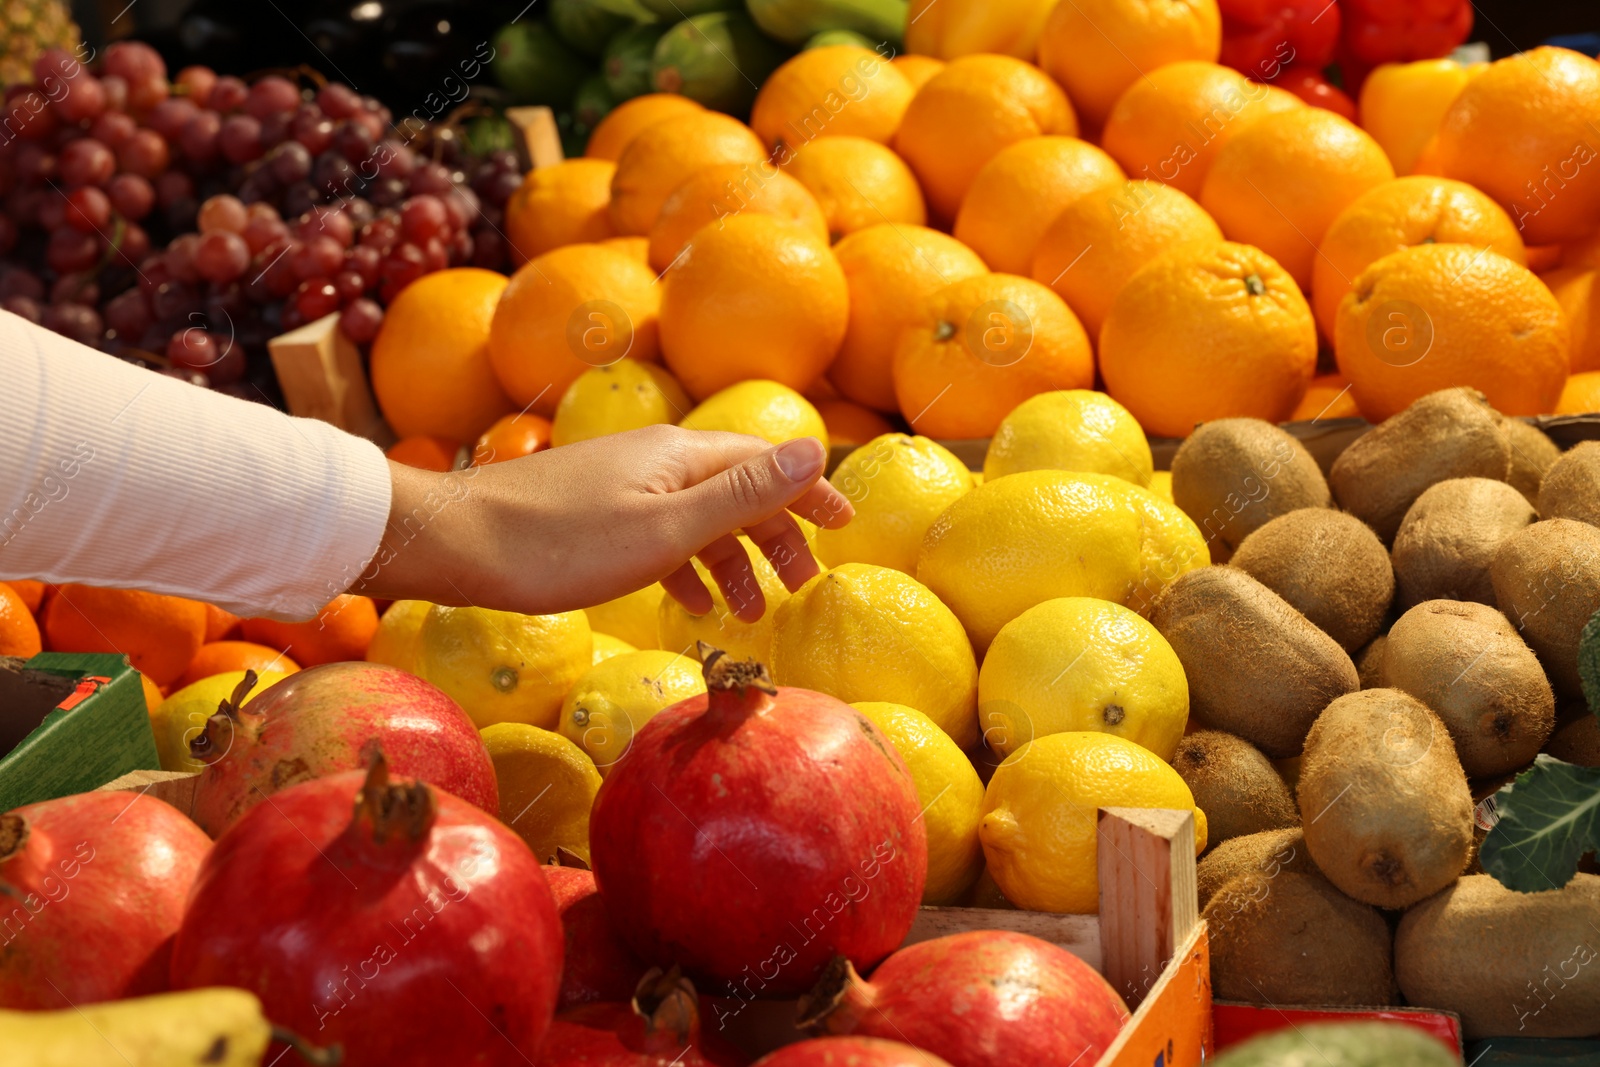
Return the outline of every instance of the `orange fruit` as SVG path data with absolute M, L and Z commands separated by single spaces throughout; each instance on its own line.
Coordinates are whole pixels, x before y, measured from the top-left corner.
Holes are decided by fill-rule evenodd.
M 980 254 L 992 270 L 1017 274 L 1027 274 L 1041 234 L 1067 206 L 1089 191 L 1123 183 L 1127 178 L 1114 160 L 1100 149 L 1075 137 L 1047 136 L 1022 140 L 997 152 L 976 175 L 957 213 L 952 234 Z
M 953 59 L 918 91 L 904 115 L 893 145 L 915 174 L 935 216 L 952 220 L 979 170 L 1004 147 L 1041 134 L 1075 136 L 1079 128 L 1071 105 L 1060 87 L 1035 66 L 1010 56 L 975 54 Z
M 790 155 L 784 170 L 808 189 L 820 206 L 833 239 L 882 223 L 904 223 L 920 226 L 927 222 L 927 210 L 922 191 L 909 167 L 894 151 L 874 141 L 856 137 L 832 137 L 816 140 Z
M 921 303 L 941 288 L 961 279 L 988 272 L 981 257 L 954 238 L 924 227 L 882 224 L 862 229 L 840 240 L 833 250 L 849 286 L 849 326 L 827 378 L 845 398 L 881 411 L 897 410 L 893 373 L 893 354 L 901 328 L 919 313 Z
M 552 422 L 548 419 L 525 412 L 504 416 L 479 437 L 473 448 L 470 466 L 480 466 L 530 455 L 549 447 L 551 443 Z
M 1038 243 L 1030 264 L 1031 277 L 1049 286 L 1068 303 L 1093 338 L 1098 337 L 1106 315 L 1118 291 L 1137 270 L 1162 253 L 1181 244 L 1199 241 L 1222 242 L 1222 232 L 1205 210 L 1177 188 L 1142 180 L 1105 185 L 1080 197 L 1060 213 Z
M 153 712 L 165 701 L 165 696 L 160 688 L 147 675 L 139 673 L 147 712 Z
M 1074 0 L 1054 6 L 1039 35 L 1038 64 L 1065 89 L 1075 108 L 1089 127 L 1102 127 L 1119 97 L 1145 73 L 1179 61 L 1216 62 L 1221 45 L 1221 18 L 1216 0 Z
M 769 379 L 800 391 L 810 386 L 827 368 L 837 352 L 848 322 L 848 290 L 844 274 L 825 241 L 796 223 L 766 215 L 738 215 L 697 232 L 689 250 L 665 276 L 660 307 L 661 346 L 666 364 L 697 401 L 745 379 Z
M 852 401 L 841 399 L 822 399 L 812 403 L 822 417 L 828 432 L 828 440 L 831 446 L 859 446 L 884 434 L 895 432 L 894 427 L 879 413 Z
M 233 671 L 254 670 L 259 674 L 270 670 L 288 674 L 300 670 L 299 665 L 282 651 L 249 641 L 232 640 L 211 642 L 202 645 L 174 687 L 180 688 L 214 675 Z
M 1551 413 L 1556 414 L 1588 414 L 1600 412 L 1600 371 L 1587 371 L 1574 374 L 1567 379 L 1559 398 Z
M 10 586 L 21 598 L 31 613 L 37 613 L 44 598 L 45 583 L 33 580 L 10 580 L 4 583 Z
M 1300 109 L 1306 105 L 1286 90 L 1249 80 L 1235 70 L 1211 62 L 1185 61 L 1164 65 L 1132 83 L 1117 101 L 1106 120 L 1100 144 L 1132 177 L 1164 182 L 1197 199 L 1216 154 L 1228 137 L 1256 118 L 1279 111 Z
M 1377 422 L 1397 413 L 1425 394 L 1456 386 L 1472 386 L 1483 392 L 1492 406 L 1508 416 L 1548 413 L 1556 403 L 1568 372 L 1569 331 L 1559 303 L 1544 284 L 1523 266 L 1493 252 L 1463 244 L 1423 244 L 1383 256 L 1357 276 L 1339 308 L 1334 339 L 1339 370 L 1351 381 L 1356 402 L 1367 418 Z
M 204 605 L 192 600 L 137 591 L 72 584 L 59 586 L 44 610 L 44 635 L 54 651 L 121 653 L 127 655 L 133 666 L 161 686 L 169 686 L 179 678 L 203 642 L 206 620 Z
M 285 653 L 301 666 L 309 667 L 331 662 L 362 660 L 378 624 L 378 615 L 372 598 L 351 594 L 342 594 L 336 597 L 311 619 L 303 622 L 290 623 L 261 618 L 244 619 L 241 629 L 245 639 Z
M 1077 318 L 1055 293 L 1030 279 L 1008 274 L 978 274 L 952 283 L 921 302 L 913 318 L 901 329 L 894 351 L 893 378 L 899 406 L 916 435 L 942 439 L 990 436 L 1001 421 L 1019 403 L 1042 392 L 1093 387 L 1094 363 L 1089 340 Z
M 231 635 L 241 623 L 241 617 L 214 605 L 205 604 L 206 622 L 204 642 L 208 643 L 225 639 Z
M 1314 377 L 1300 403 L 1290 417 L 1288 421 L 1312 421 L 1321 422 L 1335 419 L 1360 418 L 1361 414 L 1353 396 L 1349 382 L 1339 374 L 1327 374 Z
M 1364 192 L 1395 177 L 1387 156 L 1371 137 L 1344 118 L 1317 106 L 1263 115 L 1229 137 L 1216 156 L 1198 198 L 1230 240 L 1258 246 L 1288 271 L 1302 291 L 1311 288 L 1313 259 L 1325 232 L 1340 212 Z
M 1529 245 L 1569 242 L 1595 232 L 1600 221 L 1600 62 L 1562 48 L 1541 47 L 1499 60 L 1469 82 L 1446 111 L 1439 129 L 1436 152 L 1439 172 L 1481 188 L 1505 208 Z
M 1490 197 L 1464 183 L 1434 176 L 1408 176 L 1376 186 L 1352 201 L 1329 226 L 1313 263 L 1312 304 L 1317 322 L 1326 337 L 1333 337 L 1339 305 L 1354 279 L 1374 261 L 1402 248 L 1435 243 L 1463 243 L 1489 249 L 1518 263 L 1525 263 L 1524 245 L 1509 217 Z
M 1560 266 L 1588 269 L 1600 268 L 1600 233 L 1561 246 Z
M 1310 308 L 1287 271 L 1263 251 L 1252 246 L 1225 242 L 1187 245 L 1162 254 L 1134 273 L 1113 300 L 1100 335 L 1100 368 L 1109 394 L 1125 406 L 1150 435 L 1185 437 L 1197 423 L 1223 417 L 1248 416 L 1281 423 L 1292 414 L 1303 397 L 1316 367 L 1317 339 Z
M 651 124 L 634 137 L 618 158 L 612 184 L 609 216 L 616 234 L 648 234 L 667 196 L 697 170 L 720 163 L 759 164 L 768 157 L 760 139 L 744 124 L 726 115 L 703 110 Z
M 688 244 L 693 234 L 704 226 L 743 212 L 765 214 L 790 220 L 813 232 L 825 242 L 829 237 L 828 224 L 816 200 L 802 183 L 768 163 L 715 165 L 698 170 L 668 196 L 649 235 L 649 264 L 658 274 L 668 269 Z
M 505 206 L 504 227 L 517 265 L 557 247 L 574 243 L 599 241 L 614 236 L 608 213 L 611 182 L 617 165 L 604 159 L 576 158 L 530 171 Z
M 1570 332 L 1569 368 L 1574 373 L 1600 370 L 1600 293 L 1595 284 L 1600 272 L 1580 267 L 1563 267 L 1540 276 L 1562 307 Z
M 28 659 L 42 651 L 42 641 L 39 627 L 26 602 L 20 594 L 8 584 L 0 582 L 0 655 Z
M 749 125 L 781 165 L 786 150 L 828 136 L 857 136 L 889 144 L 916 90 L 902 72 L 875 52 L 863 47 L 841 45 L 806 49 L 776 68 L 763 84 L 753 103 Z
M 658 317 L 661 293 L 648 266 L 620 250 L 592 244 L 567 246 L 538 257 L 516 271 L 493 313 L 488 346 L 494 371 L 510 396 L 522 407 L 548 418 L 571 382 L 588 367 L 605 365 L 624 357 L 653 362 L 658 356 Z
M 447 472 L 454 469 L 460 447 L 455 442 L 434 436 L 414 436 L 400 439 L 385 452 L 387 458 L 404 465 L 437 472 Z
M 1386 151 L 1397 174 L 1411 174 L 1424 148 L 1434 136 L 1450 106 L 1475 73 L 1487 69 L 1482 65 L 1469 68 L 1448 57 L 1407 63 L 1387 63 L 1373 69 L 1362 84 L 1358 105 L 1359 123 Z
M 1031 61 L 1036 53 L 1039 34 L 1055 0 L 913 0 L 906 13 L 905 48 L 909 52 L 947 59 L 977 53 L 998 53 Z
M 914 91 L 918 90 L 945 67 L 945 62 L 932 56 L 906 53 L 896 56 L 890 63 L 907 79 Z
M 1538 275 L 1555 269 L 1562 264 L 1564 253 L 1564 245 L 1535 245 L 1525 247 L 1525 266 Z
M 489 356 L 489 327 L 508 279 L 494 271 L 467 267 L 442 270 L 424 276 L 404 288 L 387 310 L 371 349 L 370 370 L 373 389 L 387 421 L 399 437 L 426 435 L 457 441 L 470 440 L 513 406 L 497 380 Z
M 638 235 L 625 236 L 608 238 L 597 243 L 602 247 L 614 249 L 636 259 L 640 262 L 648 265 L 649 259 L 649 237 Z
M 704 111 L 697 102 L 679 94 L 649 93 L 624 101 L 605 115 L 592 131 L 584 153 L 587 158 L 617 161 L 626 147 L 639 133 L 652 126 L 670 119 Z

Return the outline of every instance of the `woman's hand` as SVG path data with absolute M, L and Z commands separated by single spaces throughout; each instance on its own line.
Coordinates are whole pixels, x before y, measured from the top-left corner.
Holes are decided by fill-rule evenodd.
M 821 477 L 827 451 L 815 438 L 801 438 L 774 448 L 757 437 L 660 425 L 564 446 L 523 458 L 442 474 L 391 464 L 394 491 L 388 528 L 376 555 L 353 590 L 379 597 L 547 614 L 598 604 L 660 580 L 670 594 L 696 615 L 711 611 L 712 599 L 689 560 L 697 556 L 710 572 L 736 617 L 750 622 L 766 608 L 748 556 L 734 535 L 741 530 L 759 547 L 791 591 L 820 571 L 791 512 L 827 528 L 843 526 L 854 513 L 850 503 Z

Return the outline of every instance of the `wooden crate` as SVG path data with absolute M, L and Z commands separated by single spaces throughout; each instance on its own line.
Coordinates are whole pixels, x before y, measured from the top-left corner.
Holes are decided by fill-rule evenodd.
M 1099 915 L 1059 915 L 1028 911 L 923 907 L 906 939 L 908 944 L 969 930 L 1005 930 L 1030 934 L 1063 947 L 1096 968 L 1123 996 L 1133 1013 L 1112 1047 L 1095 1063 L 1080 1067 L 1196 1067 L 1212 1054 L 1212 1005 L 1207 935 L 1197 908 L 1192 812 L 1148 809 L 1104 808 L 1099 811 Z M 796 1001 L 743 1002 L 723 1034 L 754 1057 L 808 1036 L 795 1028 Z
M 0 811 L 94 789 L 99 784 L 132 771 L 160 766 L 140 678 L 125 656 L 112 654 L 42 653 L 26 661 L 8 659 L 0 664 L 0 781 Z

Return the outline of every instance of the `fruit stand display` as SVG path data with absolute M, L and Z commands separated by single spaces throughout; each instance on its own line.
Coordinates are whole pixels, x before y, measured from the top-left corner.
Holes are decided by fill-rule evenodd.
M 1 908 L 0 1061 L 28 1064 L 417 1063 L 935 1067 L 1465 1063 L 1478 1056 L 1600 1056 L 1600 251 L 1600 60 L 1543 46 L 1488 59 L 1465 1 L 1027 0 L 568 0 L 464 14 L 454 37 L 439 5 L 417 1 L 448 79 L 387 102 L 288 56 L 270 70 L 170 64 L 151 44 L 80 45 L 48 3 L 9 48 L 0 164 L 0 308 L 154 371 L 340 426 L 464 496 L 486 466 L 635 430 L 669 443 L 681 428 L 822 441 L 854 518 L 796 517 L 821 573 L 792 590 L 746 536 L 763 613 L 696 561 L 712 610 L 693 612 L 659 584 L 548 616 L 341 594 L 305 623 L 243 617 L 182 597 L 16 579 L 0 589 Z

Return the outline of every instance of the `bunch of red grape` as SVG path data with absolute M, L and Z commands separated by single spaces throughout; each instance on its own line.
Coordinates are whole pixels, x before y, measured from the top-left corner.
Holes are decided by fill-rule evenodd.
M 247 83 L 200 66 L 185 68 L 170 85 L 159 53 L 139 42 L 112 44 L 97 74 L 60 49 L 47 52 L 35 63 L 35 84 L 6 90 L 0 133 L 0 306 L 78 340 L 202 384 L 257 397 L 273 388 L 264 345 L 269 337 L 338 311 L 343 332 L 359 344 L 369 343 L 381 324 L 384 305 L 415 278 L 450 265 L 507 269 L 508 245 L 500 230 L 503 206 L 521 180 L 516 156 L 505 150 L 472 160 L 451 128 L 431 128 L 412 120 L 395 128 L 388 108 L 340 83 L 325 83 L 312 92 L 277 74 Z

